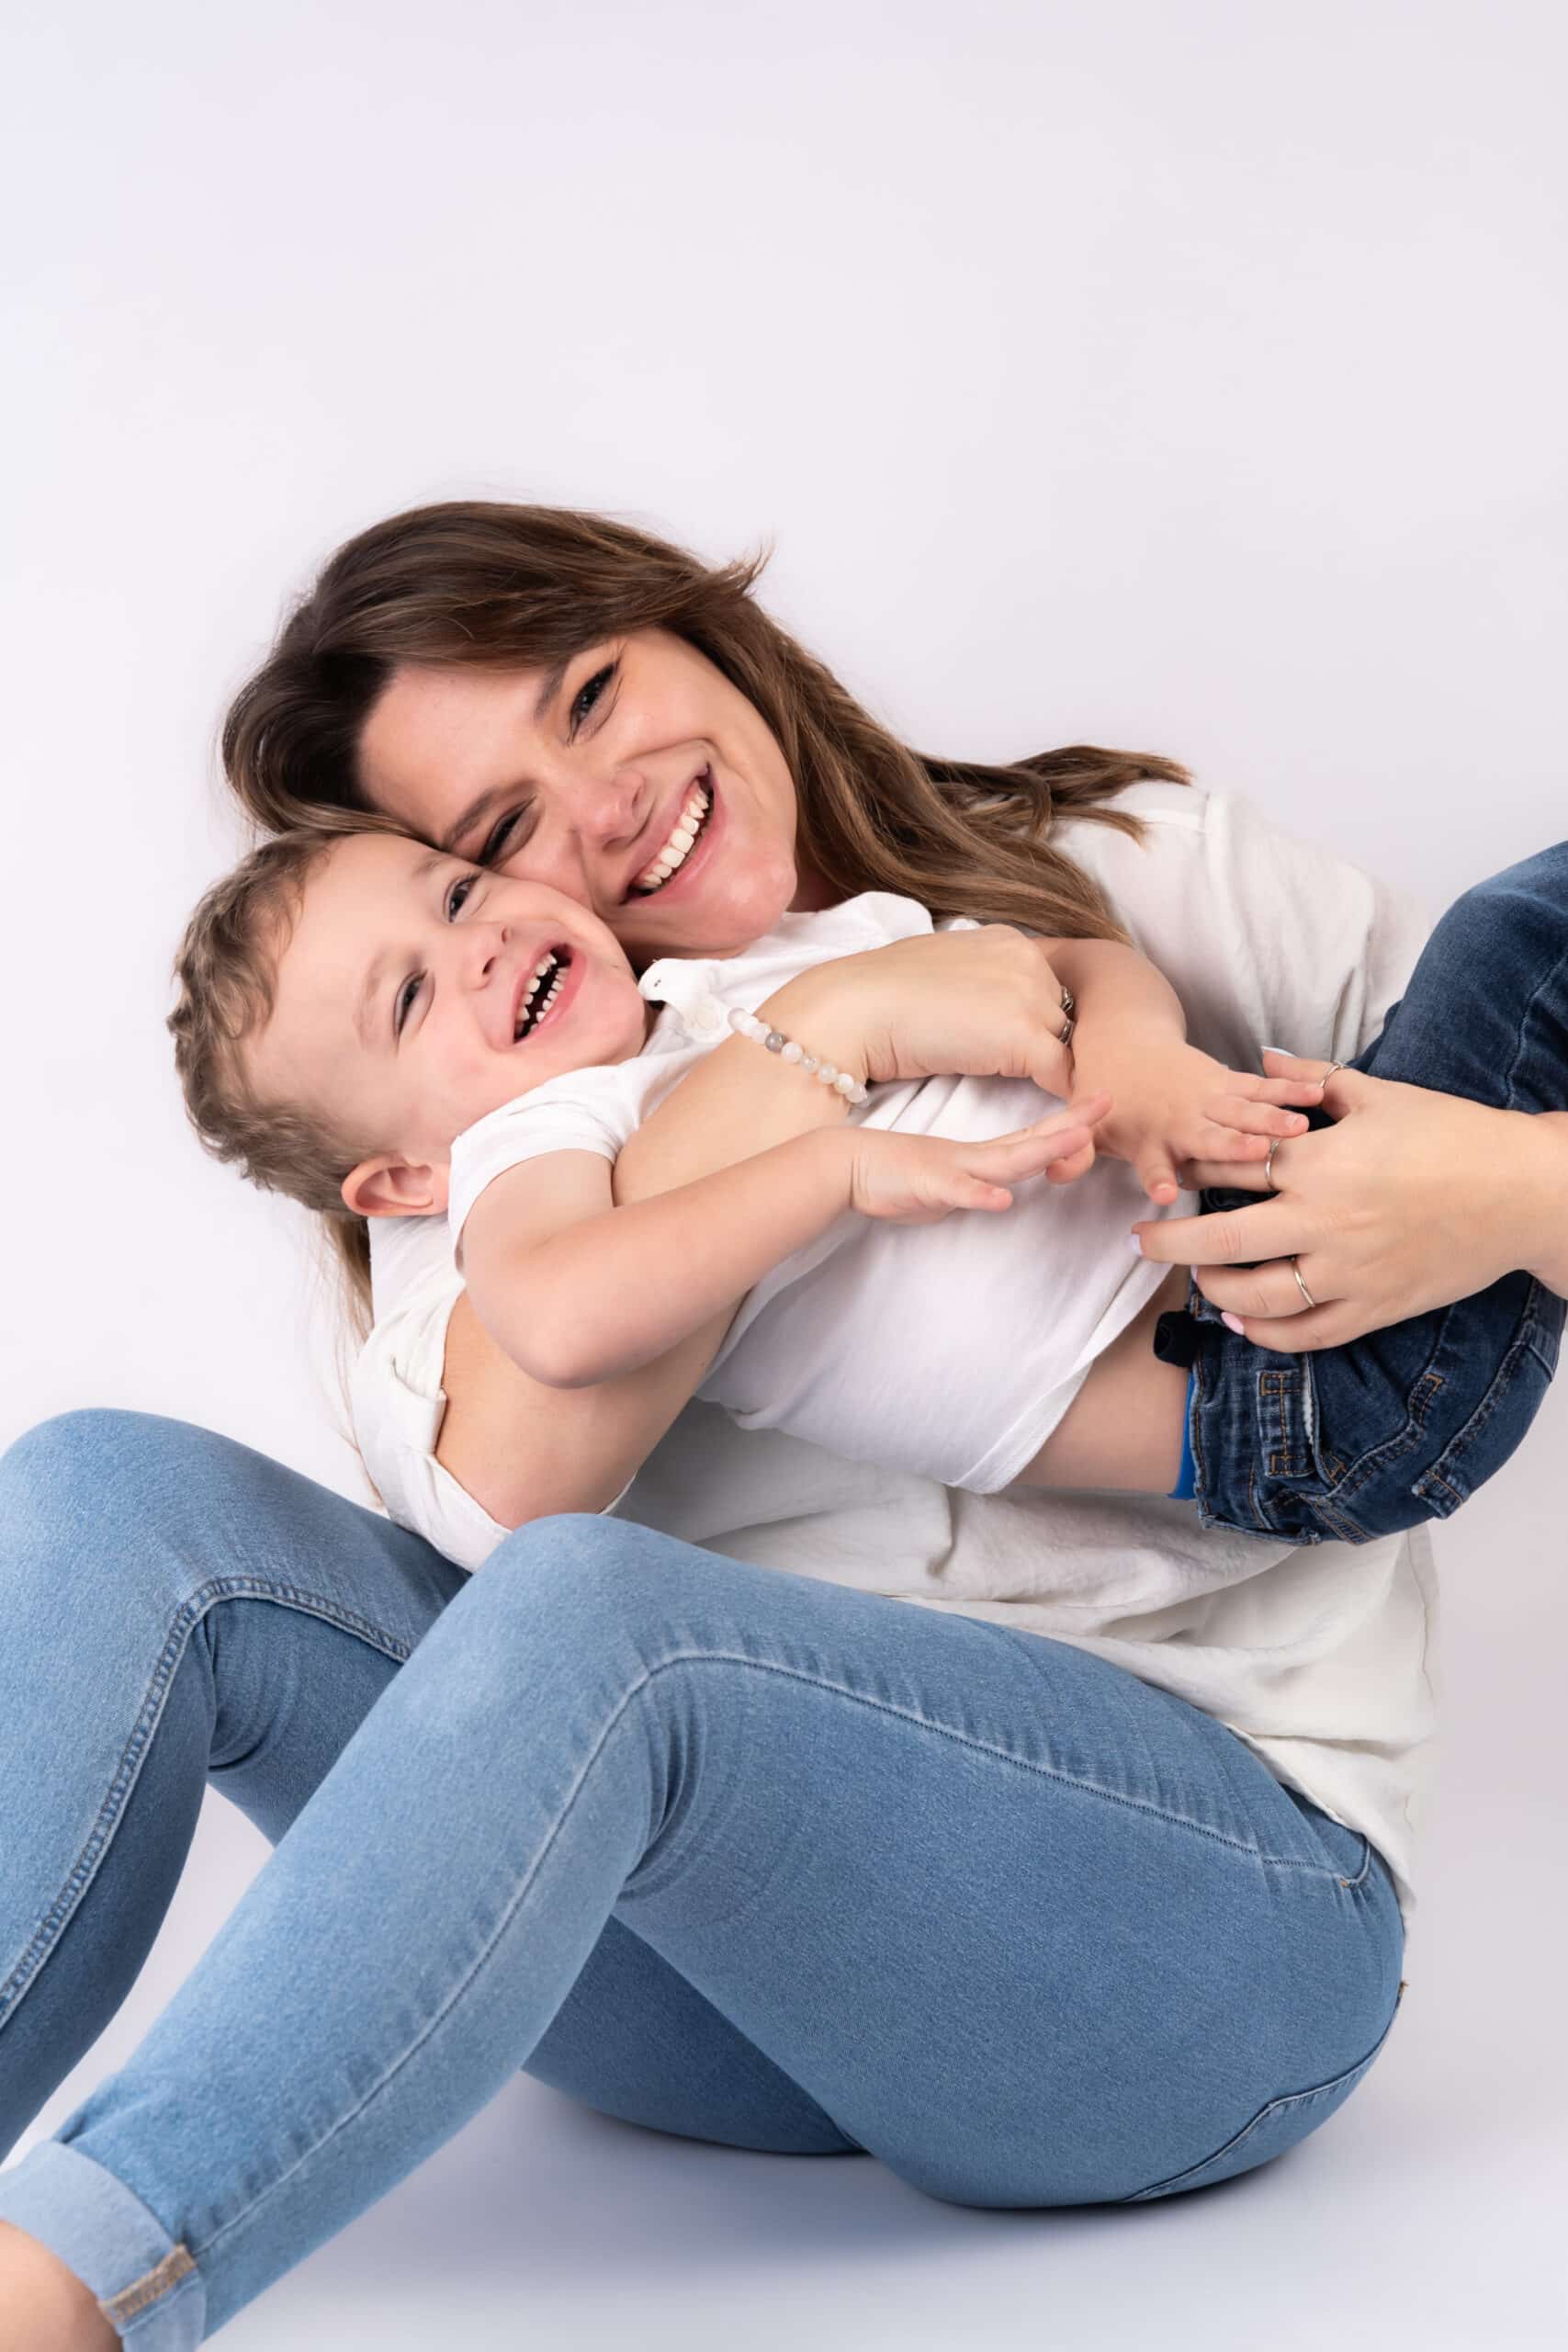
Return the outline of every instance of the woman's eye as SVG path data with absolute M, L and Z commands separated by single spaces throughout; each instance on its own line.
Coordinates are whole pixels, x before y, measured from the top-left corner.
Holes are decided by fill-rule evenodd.
M 394 1037 L 400 1037 L 407 1019 L 423 984 L 423 974 L 410 976 L 400 989 L 394 1010 Z
M 571 704 L 570 714 L 573 729 L 590 715 L 615 674 L 615 663 L 609 663 L 594 673 L 579 690 Z
M 446 918 L 449 922 L 456 922 L 479 878 L 475 874 L 465 874 L 456 879 L 447 892 L 446 903 Z
M 490 866 L 500 863 L 515 844 L 514 838 L 525 813 L 523 808 L 511 811 L 500 820 L 486 839 L 477 860 L 481 865 Z

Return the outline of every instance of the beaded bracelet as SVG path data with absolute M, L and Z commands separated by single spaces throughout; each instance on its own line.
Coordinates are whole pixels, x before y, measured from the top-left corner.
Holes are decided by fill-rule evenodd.
M 868 1089 L 849 1072 L 837 1069 L 835 1066 L 807 1052 L 798 1043 L 786 1038 L 751 1012 L 738 1008 L 728 1012 L 728 1024 L 735 1033 L 762 1044 L 768 1051 L 777 1054 L 783 1062 L 798 1066 L 803 1071 L 838 1092 L 849 1103 L 857 1105 L 868 1100 Z

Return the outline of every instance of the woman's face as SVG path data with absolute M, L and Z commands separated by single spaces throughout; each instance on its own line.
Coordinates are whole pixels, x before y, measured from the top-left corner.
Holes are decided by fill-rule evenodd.
M 818 877 L 797 865 L 795 789 L 777 741 L 755 707 L 687 641 L 662 630 L 643 630 L 589 648 L 556 673 L 404 665 L 397 671 L 370 711 L 360 738 L 360 786 L 368 801 L 434 844 L 514 876 L 541 881 L 573 897 L 603 919 L 639 967 L 664 954 L 732 955 L 765 933 L 786 909 L 827 904 Z

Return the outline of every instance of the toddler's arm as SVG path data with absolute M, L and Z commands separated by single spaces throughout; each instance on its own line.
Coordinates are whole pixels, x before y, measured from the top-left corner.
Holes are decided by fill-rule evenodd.
M 1271 1139 L 1301 1132 L 1306 1122 L 1284 1106 L 1319 1102 L 1320 1087 L 1233 1071 L 1187 1043 L 1185 1014 L 1177 992 L 1157 968 L 1132 948 L 1111 942 L 1062 939 L 1044 942 L 1052 967 L 1077 1001 L 1077 1024 L 1071 1044 L 1077 1084 L 1111 1092 L 1116 1108 L 1097 1133 L 1097 1147 L 1132 1164 L 1149 1199 L 1162 1206 L 1176 1199 L 1182 1168 L 1189 1161 L 1246 1162 L 1264 1159 Z
M 624 1207 L 613 1206 L 610 1163 L 592 1153 L 567 1150 L 540 1156 L 494 1179 L 469 1211 L 461 1238 L 464 1271 L 475 1313 L 499 1346 L 533 1381 L 570 1389 L 624 1379 L 706 1330 L 716 1349 L 735 1306 L 764 1274 L 821 1237 L 848 1211 L 903 1222 L 931 1222 L 958 1207 L 998 1211 L 1011 1204 L 1008 1184 L 1077 1159 L 1108 1103 L 1102 1097 L 1013 1136 L 976 1143 L 851 1126 L 803 1135 L 654 1198 Z

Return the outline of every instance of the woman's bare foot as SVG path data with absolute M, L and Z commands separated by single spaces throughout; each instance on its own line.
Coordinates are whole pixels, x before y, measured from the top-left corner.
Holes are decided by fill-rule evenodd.
M 0 2352 L 116 2352 L 119 2339 L 88 2289 L 58 2257 L 17 2226 L 0 2221 Z

